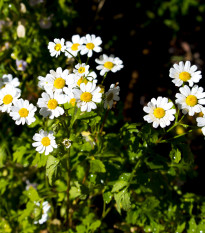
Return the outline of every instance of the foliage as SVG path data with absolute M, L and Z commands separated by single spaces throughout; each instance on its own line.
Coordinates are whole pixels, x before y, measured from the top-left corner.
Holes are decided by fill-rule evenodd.
M 81 111 L 79 107 L 66 103 L 61 105 L 65 110 L 65 114 L 53 119 L 43 118 L 41 114 L 36 113 L 36 121 L 27 126 L 17 126 L 7 113 L 0 113 L 1 128 L 0 137 L 0 232 L 39 232 L 45 230 L 49 232 L 125 232 L 189 232 L 205 232 L 205 197 L 196 194 L 184 192 L 183 185 L 189 177 L 196 177 L 194 156 L 190 148 L 190 131 L 196 129 L 183 119 L 183 114 L 177 110 L 174 123 L 167 129 L 155 129 L 147 123 L 124 122 L 122 116 L 122 106 L 120 102 L 111 109 L 105 109 L 102 101 L 95 110 L 89 112 Z M 57 27 L 51 39 L 58 37 L 61 26 L 58 22 L 63 22 L 63 28 L 67 27 L 71 19 L 77 14 L 72 7 L 71 1 L 60 1 L 55 1 L 47 7 L 43 7 L 41 2 L 32 6 L 25 1 L 26 12 L 20 11 L 20 1 L 0 1 L 0 8 L 7 25 L 3 25 L 0 55 L 2 62 L 0 66 L 0 78 L 3 74 L 12 73 L 20 78 L 23 98 L 30 100 L 35 106 L 41 91 L 37 86 L 38 82 L 37 76 L 44 75 L 51 69 L 61 67 L 71 70 L 75 67 L 76 63 L 73 59 L 68 59 L 62 56 L 51 60 L 47 47 L 49 40 L 49 32 L 39 26 L 40 19 L 50 15 L 54 6 L 62 11 L 52 16 L 52 23 Z M 164 23 L 178 30 L 177 24 L 172 24 L 176 18 L 180 8 L 182 14 L 186 14 L 190 6 L 197 6 L 197 1 L 173 1 L 161 2 L 156 13 L 161 17 L 169 10 L 172 20 L 165 20 Z M 38 153 L 32 145 L 33 141 L 33 135 L 40 129 L 54 132 L 58 147 L 48 155 Z M 28 65 L 25 71 L 18 71 L 14 62 L 18 58 L 26 61 Z M 46 200 L 49 204 L 48 218 L 41 225 L 39 221 L 45 212 L 43 207 Z M 26 36 L 21 38 L 17 34 L 18 22 L 26 28 Z M 106 81 L 110 78 L 110 73 L 98 78 L 106 90 Z M 183 132 L 177 135 L 174 131 L 178 127 L 182 127 Z M 82 61 L 92 65 L 92 61 L 82 56 Z M 71 146 L 67 147 L 63 141 L 69 139 Z M 149 18 L 154 17 L 152 12 L 147 12 Z M 202 136 L 196 133 L 197 138 Z

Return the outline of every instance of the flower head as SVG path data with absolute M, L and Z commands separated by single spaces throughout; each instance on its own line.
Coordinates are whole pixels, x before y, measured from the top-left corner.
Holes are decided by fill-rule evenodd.
M 0 79 L 0 89 L 1 89 L 8 86 L 12 86 L 18 90 L 20 92 L 22 91 L 18 88 L 17 88 L 20 84 L 19 79 L 17 77 L 13 78 L 12 74 L 4 74 L 2 77 L 2 79 Z
M 20 97 L 20 93 L 17 90 L 17 89 L 12 86 L 7 86 L 7 87 L 0 90 L 0 111 L 9 113 L 11 109 L 11 107 L 14 101 L 18 99 Z
M 169 126 L 171 122 L 169 121 L 173 121 L 175 117 L 174 116 L 175 112 L 176 114 L 176 110 L 171 108 L 173 107 L 173 102 L 169 102 L 168 98 L 162 97 L 158 97 L 157 99 L 153 98 L 151 100 L 143 109 L 149 115 L 145 115 L 143 119 L 149 123 L 153 123 L 153 127 L 156 128 L 160 125 L 160 127 L 165 128 L 163 127 Z
M 77 56 L 78 52 L 81 50 L 83 42 L 83 41 L 82 37 L 81 39 L 79 35 L 73 35 L 71 39 L 72 41 L 73 42 L 67 41 L 66 44 L 66 49 L 68 52 L 65 51 L 65 55 L 69 58 L 70 58 L 73 56 L 71 55 L 76 56 Z
M 33 104 L 29 104 L 29 101 L 27 100 L 19 99 L 15 99 L 17 100 L 13 101 L 13 106 L 11 106 L 10 115 L 17 125 L 18 125 L 22 124 L 23 126 L 26 122 L 29 125 L 35 121 L 36 119 L 34 116 L 37 109 Z
M 51 70 L 50 69 L 50 74 L 47 74 L 45 78 L 45 80 L 41 79 L 41 81 L 45 82 L 45 86 L 44 87 L 45 91 L 49 93 L 49 92 L 53 92 L 58 91 L 60 93 L 64 92 L 63 91 L 63 89 L 68 81 L 68 73 L 69 73 L 68 69 L 66 69 L 63 71 L 61 67 L 59 67 L 55 70 L 57 71 Z M 41 87 L 41 84 L 40 85 Z
M 49 216 L 48 215 L 49 211 L 51 207 L 49 203 L 46 201 L 44 201 L 42 205 L 42 214 L 41 218 L 37 221 L 34 221 L 34 224 L 41 224 L 45 223 L 48 219 Z M 39 202 L 35 202 L 35 203 L 37 207 L 35 210 L 34 208 L 34 212 L 37 212 L 38 214 L 38 210 L 37 208 L 41 207 L 40 206 L 40 203 Z
M 73 70 L 74 74 L 75 74 L 81 77 L 83 76 L 87 76 L 87 75 L 89 72 L 89 65 L 84 64 L 86 63 L 79 64 L 79 62 L 76 66 L 75 64 L 75 69 Z
M 27 66 L 27 62 L 23 60 L 18 60 L 17 58 L 16 62 L 17 70 L 21 71 L 25 71 L 25 70 Z
M 115 72 L 116 72 L 123 68 L 124 67 L 123 64 L 122 59 L 121 61 L 118 57 L 114 57 L 112 54 L 109 58 L 107 55 L 104 54 L 100 56 L 99 59 L 95 59 L 96 63 L 100 64 L 96 67 L 97 70 L 101 70 L 100 73 L 101 76 L 104 76 L 105 73 L 110 71 Z
M 48 47 L 50 53 L 52 57 L 54 56 L 58 57 L 59 56 L 61 52 L 65 52 L 66 47 L 65 44 L 65 39 L 61 38 L 63 39 L 54 39 L 54 42 L 49 42 Z
M 41 108 L 40 110 L 40 114 L 44 117 L 49 117 L 50 119 L 54 119 L 54 117 L 59 117 L 59 116 L 64 114 L 64 109 L 58 105 L 60 104 L 64 104 L 66 101 L 63 95 L 60 94 L 56 92 L 54 93 L 48 93 L 44 92 L 40 95 L 43 97 L 38 99 L 37 106 Z
M 102 93 L 99 93 L 100 89 L 100 87 L 96 87 L 96 84 L 94 83 L 89 82 L 86 84 L 84 83 L 80 84 L 80 89 L 74 89 L 73 92 L 76 98 L 77 104 L 78 107 L 81 108 L 81 111 L 85 111 L 89 112 L 93 109 L 95 109 L 97 108 L 96 103 L 100 103 L 102 99 Z
M 92 57 L 93 53 L 93 51 L 96 52 L 101 52 L 102 48 L 100 46 L 102 43 L 102 41 L 100 37 L 97 37 L 94 35 L 87 34 L 85 37 L 82 37 L 83 43 L 84 44 L 86 45 L 82 45 L 81 51 L 81 55 L 87 54 L 88 57 Z
M 191 89 L 186 85 L 183 87 L 179 88 L 180 93 L 177 93 L 176 96 L 176 101 L 175 101 L 184 114 L 188 114 L 187 113 L 191 116 L 195 115 L 193 114 L 195 113 L 204 112 L 205 110 L 203 106 L 201 104 L 205 105 L 205 92 L 203 92 L 203 88 L 196 85 Z
M 118 86 L 113 85 L 115 84 L 111 84 L 110 89 L 105 94 L 104 108 L 109 108 L 111 109 L 113 105 L 114 100 L 115 101 L 119 101 L 120 99 L 119 95 L 120 87 Z
M 190 61 L 186 61 L 185 64 L 181 61 L 180 60 L 179 64 L 175 64 L 174 63 L 173 68 L 170 69 L 169 76 L 173 79 L 172 81 L 175 85 L 179 87 L 183 85 L 186 82 L 188 82 L 190 87 L 192 87 L 194 83 L 198 83 L 201 78 L 202 78 L 201 71 L 197 71 L 197 66 L 195 65 L 191 66 L 191 65 Z
M 45 155 L 49 155 L 48 154 L 53 151 L 53 148 L 57 148 L 57 145 L 55 141 L 55 137 L 53 135 L 53 131 L 51 131 L 47 132 L 41 129 L 39 132 L 40 133 L 35 133 L 34 137 L 33 135 L 33 140 L 36 142 L 32 143 L 33 148 L 34 147 L 36 147 L 36 151 L 40 153 L 41 153 L 45 152 Z

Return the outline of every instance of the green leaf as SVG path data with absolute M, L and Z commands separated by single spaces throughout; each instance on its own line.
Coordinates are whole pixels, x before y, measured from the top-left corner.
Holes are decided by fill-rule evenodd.
M 98 160 L 90 160 L 90 172 L 93 173 L 105 173 L 106 171 L 105 166 L 102 161 Z
M 127 211 L 131 208 L 130 195 L 127 191 L 126 187 L 124 190 L 123 188 L 123 190 L 119 192 L 114 194 L 114 197 L 116 201 L 117 206 L 117 210 L 121 215 L 121 208 L 122 208 L 126 211 Z
M 28 198 L 33 202 L 35 202 L 39 200 L 40 198 L 36 189 L 31 186 L 30 186 L 27 192 Z
M 94 232 L 100 227 L 101 223 L 101 221 L 99 220 L 97 220 L 91 224 L 89 228 L 92 232 Z
M 113 195 L 111 192 L 107 192 L 103 193 L 103 199 L 106 204 L 109 204 L 112 199 Z
M 114 185 L 111 192 L 117 192 L 129 184 L 127 183 L 129 182 L 122 180 L 118 181 L 114 184 Z
M 23 157 L 27 150 L 28 149 L 24 146 L 22 146 L 18 147 L 18 148 L 13 154 L 13 161 L 19 163 L 20 163 Z
M 171 159 L 174 163 L 179 163 L 181 159 L 181 153 L 178 148 L 175 148 L 173 147 L 169 155 Z
M 54 157 L 55 156 L 49 156 L 47 161 L 46 168 L 46 173 L 48 177 L 49 181 L 49 184 L 52 185 L 53 177 L 54 176 L 56 176 L 57 172 L 57 167 L 59 163 L 59 159 Z

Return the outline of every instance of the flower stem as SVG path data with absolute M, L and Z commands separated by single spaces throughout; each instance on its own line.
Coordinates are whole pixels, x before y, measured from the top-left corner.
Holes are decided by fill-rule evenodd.
M 67 172 L 68 172 L 67 176 L 68 174 L 67 179 L 67 220 L 66 220 L 68 228 L 70 229 L 72 225 L 72 219 L 70 217 L 70 203 L 69 199 L 70 195 L 70 180 L 71 182 L 70 176 L 71 172 L 70 171 L 70 149 L 68 150 L 67 165 Z

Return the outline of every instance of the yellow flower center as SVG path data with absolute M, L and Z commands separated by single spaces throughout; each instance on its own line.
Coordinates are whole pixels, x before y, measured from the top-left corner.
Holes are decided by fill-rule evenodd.
M 87 49 L 92 50 L 94 50 L 92 49 L 96 46 L 92 43 L 87 43 L 86 45 Z
M 163 118 L 165 115 L 165 110 L 162 108 L 159 107 L 155 108 L 153 113 L 156 118 Z
M 55 45 L 54 49 L 57 51 L 61 51 L 62 46 L 61 45 L 60 43 L 59 43 Z
M 196 105 L 198 102 L 197 97 L 193 95 L 190 95 L 186 97 L 186 104 L 192 107 Z
M 104 67 L 110 70 L 114 67 L 114 63 L 107 61 L 109 62 L 105 62 L 104 65 Z
M 54 83 L 54 87 L 58 89 L 62 89 L 65 85 L 65 80 L 62 78 L 58 78 L 56 79 L 55 79 Z
M 112 92 L 110 93 L 109 93 L 106 99 L 108 100 L 106 101 L 111 101 L 113 99 L 114 95 Z
M 78 50 L 78 46 L 81 44 L 76 43 L 72 45 L 71 48 L 74 52 L 75 51 Z
M 25 108 L 21 108 L 19 111 L 20 118 L 21 117 L 27 117 L 29 113 L 29 111 Z
M 78 80 L 77 84 L 79 87 L 81 83 L 85 83 L 86 85 L 88 82 L 88 80 L 86 78 L 82 77 Z
M 191 77 L 190 73 L 189 73 L 185 71 L 183 73 L 182 71 L 179 75 L 179 79 L 180 79 L 185 82 L 189 80 Z
M 89 92 L 85 92 L 81 94 L 80 99 L 85 102 L 90 102 L 92 99 L 92 94 Z
M 24 66 L 21 64 L 19 64 L 18 67 L 21 68 Z
M 50 145 L 50 141 L 49 137 L 43 137 L 41 141 L 42 145 L 47 147 L 48 146 Z
M 6 105 L 11 103 L 13 99 L 14 98 L 10 95 L 8 94 L 6 95 L 5 95 L 3 99 L 3 103 Z
M 76 99 L 74 98 L 73 97 L 70 101 L 70 104 L 73 106 L 75 106 Z
M 84 73 L 85 71 L 85 67 L 80 67 L 78 70 L 79 73 Z
M 53 110 L 54 109 L 57 107 L 58 103 L 55 99 L 51 99 L 48 101 L 48 105 L 47 103 L 48 108 Z

